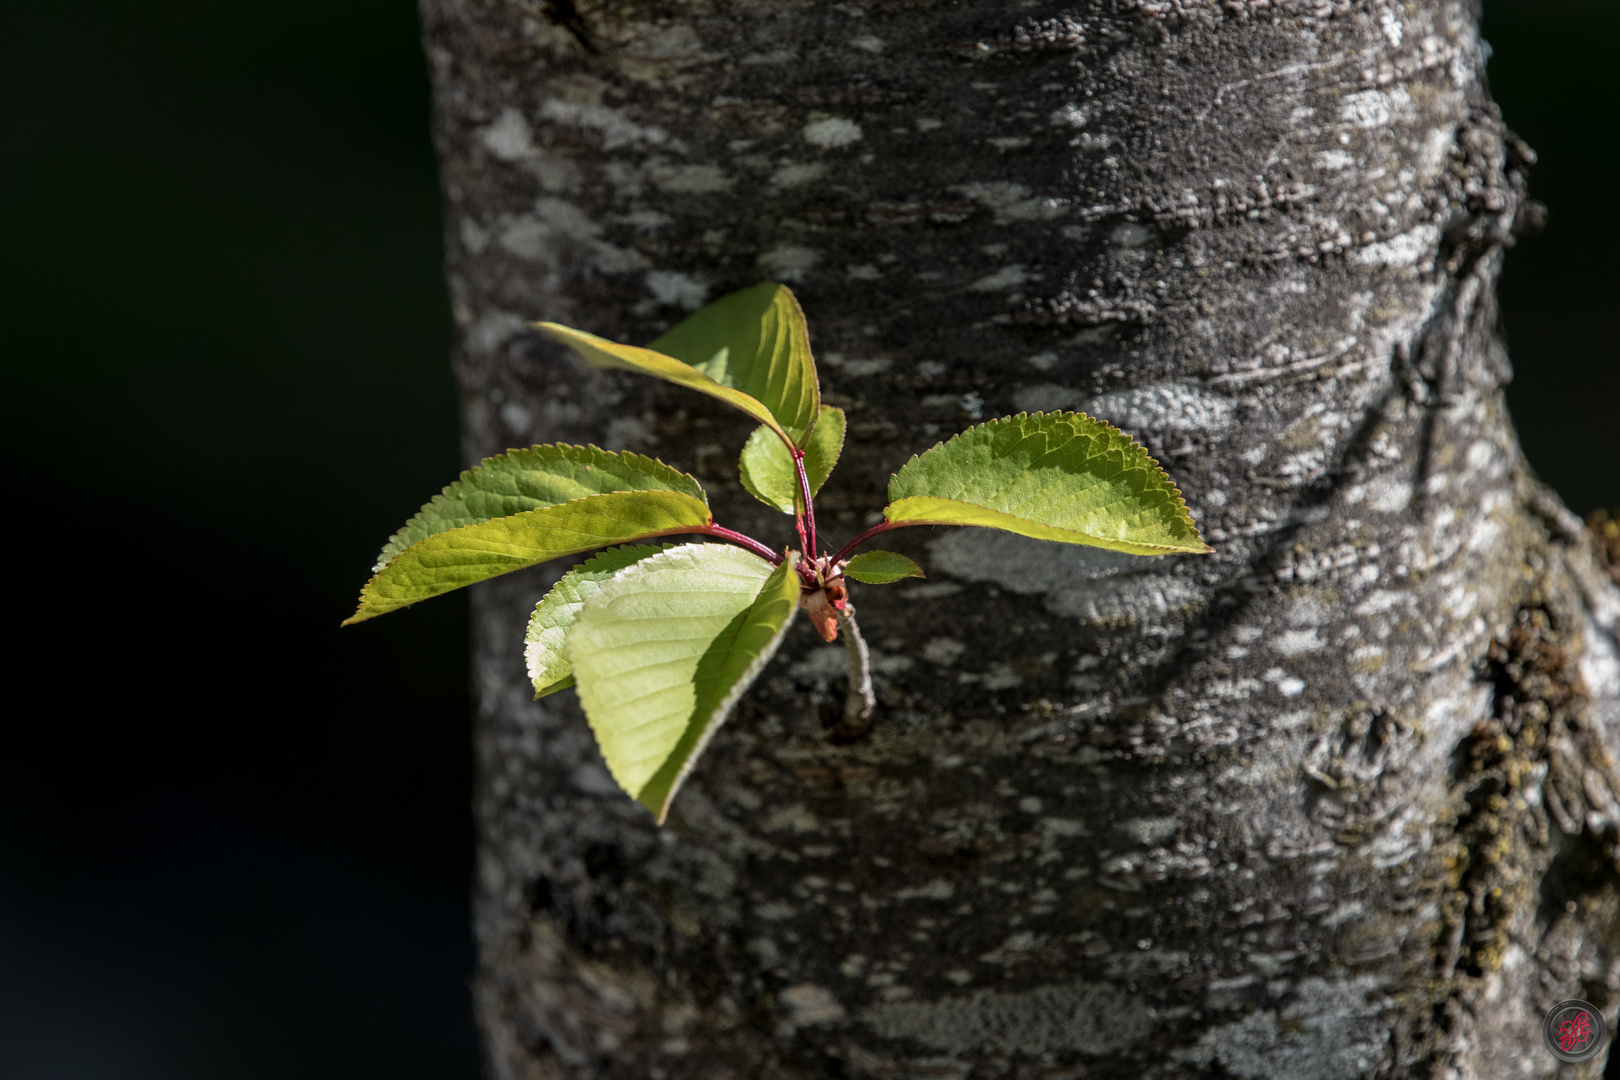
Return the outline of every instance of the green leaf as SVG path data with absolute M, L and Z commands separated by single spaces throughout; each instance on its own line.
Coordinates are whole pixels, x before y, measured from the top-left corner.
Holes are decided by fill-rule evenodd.
M 746 444 L 739 460 L 740 479 L 745 489 L 769 506 L 791 515 L 796 513 L 798 490 L 797 475 L 790 452 L 768 427 L 756 428 Z M 843 410 L 823 405 L 817 422 L 804 449 L 806 472 L 813 498 L 832 471 L 840 455 L 844 439 L 846 422 Z
M 730 294 L 702 308 L 653 342 L 648 348 L 686 362 L 722 384 L 740 390 L 763 403 L 801 449 L 817 421 L 820 398 L 818 380 L 803 312 L 791 291 L 781 284 L 766 282 Z
M 872 550 L 857 555 L 850 559 L 843 570 L 844 576 L 866 584 L 885 584 L 911 577 L 924 578 L 925 574 L 917 563 L 904 555 L 882 550 Z
M 713 521 L 706 503 L 681 491 L 631 491 L 602 494 L 448 530 L 425 538 L 396 555 L 362 590 L 359 609 L 344 625 L 358 622 L 493 577 L 548 560 L 629 541 L 704 531 Z
M 535 700 L 574 685 L 573 669 L 565 647 L 567 633 L 585 602 L 605 582 L 627 567 L 667 549 L 672 545 L 636 545 L 610 549 L 591 558 L 568 572 L 537 605 L 528 624 L 525 653 L 529 676 L 535 688 Z
M 690 543 L 639 561 L 601 585 L 584 604 L 567 639 L 579 697 L 610 773 L 623 789 L 664 821 L 673 797 L 707 743 L 742 694 L 776 650 L 799 602 L 799 581 L 788 561 L 775 568 L 759 557 L 734 546 Z
M 403 550 L 433 534 L 597 494 L 638 490 L 665 490 L 681 492 L 706 502 L 706 494 L 693 477 L 654 459 L 631 453 L 611 452 L 592 446 L 552 444 L 535 446 L 485 459 L 424 506 L 387 544 L 373 570 L 378 572 Z
M 1144 449 L 1114 427 L 1076 412 L 1013 415 L 978 425 L 912 459 L 891 479 L 885 519 L 896 524 L 947 524 L 988 526 L 1044 540 L 1090 545 L 1135 554 L 1207 553 L 1212 550 L 1202 542 L 1178 489 Z
M 802 311 L 789 289 L 774 283 L 764 283 L 731 294 L 695 313 L 646 348 L 623 345 L 555 323 L 533 324 L 583 355 L 593 365 L 619 368 L 651 375 L 729 403 L 769 427 L 785 441 L 803 447 L 819 412 L 819 387 Z

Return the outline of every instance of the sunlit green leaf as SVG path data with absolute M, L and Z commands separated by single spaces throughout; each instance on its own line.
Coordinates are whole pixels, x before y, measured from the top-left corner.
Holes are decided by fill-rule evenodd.
M 713 734 L 777 648 L 798 604 L 800 585 L 788 561 L 777 567 L 742 549 L 726 545 L 689 544 L 640 560 L 603 583 L 580 610 L 566 640 L 580 699 L 610 773 L 623 789 L 664 821 L 671 800 Z
M 881 550 L 873 550 L 856 555 L 849 560 L 843 571 L 844 576 L 866 584 L 885 584 L 911 577 L 924 578 L 924 574 L 920 566 L 908 557 L 897 553 Z
M 633 491 L 601 494 L 457 528 L 429 536 L 396 555 L 362 590 L 359 609 L 345 624 L 358 622 L 488 578 L 556 558 L 634 540 L 704 531 L 712 520 L 706 503 L 681 491 Z
M 792 439 L 764 404 L 751 396 L 715 380 L 703 372 L 679 360 L 652 350 L 619 344 L 555 323 L 536 323 L 536 327 L 572 348 L 594 366 L 620 368 L 654 376 L 724 401 L 766 425 L 786 441 Z
M 765 282 L 730 294 L 702 308 L 650 344 L 649 348 L 686 362 L 721 383 L 748 394 L 766 406 L 781 426 L 802 449 L 817 418 L 821 398 L 804 315 L 793 293 L 784 285 Z
M 592 365 L 621 368 L 651 375 L 722 400 L 760 421 L 785 440 L 803 447 L 818 414 L 819 387 L 802 311 L 787 287 L 766 282 L 729 295 L 698 311 L 644 349 L 625 345 L 555 323 L 538 323 L 534 325 L 577 351 Z
M 890 481 L 885 519 L 893 523 L 974 525 L 993 527 L 1041 539 L 1094 546 L 1143 555 L 1208 552 L 1175 485 L 1143 448 L 1112 426 L 1078 413 L 1061 412 L 1004 417 L 972 428 L 910 460 Z
M 593 446 L 550 444 L 515 450 L 485 460 L 478 466 L 465 472 L 420 510 L 386 545 L 373 571 L 381 570 L 395 555 L 430 535 L 529 510 L 538 509 L 597 494 L 638 490 L 665 490 L 681 492 L 706 502 L 706 495 L 693 477 L 654 459 L 631 453 L 606 451 Z
M 574 685 L 573 670 L 565 646 L 567 633 L 584 603 L 606 581 L 628 566 L 668 549 L 671 545 L 634 545 L 615 548 L 599 553 L 568 572 L 537 605 L 530 619 L 525 639 L 525 656 L 536 699 Z
M 739 462 L 740 479 L 745 489 L 766 504 L 790 515 L 796 512 L 798 489 L 797 474 L 789 450 L 767 427 L 757 427 L 744 447 Z M 824 405 L 804 451 L 806 473 L 813 497 L 820 489 L 834 467 L 841 452 L 845 433 L 845 415 L 843 410 Z

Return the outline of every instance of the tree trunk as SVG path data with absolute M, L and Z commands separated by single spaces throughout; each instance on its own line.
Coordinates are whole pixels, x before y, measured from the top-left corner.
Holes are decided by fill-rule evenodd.
M 468 459 L 543 440 L 650 452 L 704 480 L 722 522 L 783 545 L 789 524 L 741 492 L 734 461 L 751 423 L 708 400 L 619 372 L 593 371 L 523 328 L 542 317 L 639 344 L 706 300 L 765 278 L 790 282 L 807 311 L 827 401 L 849 409 L 850 440 L 822 500 L 822 530 L 836 545 L 874 518 L 893 469 L 982 416 L 1076 407 L 1114 422 L 1148 446 L 1185 492 L 1214 556 L 1142 560 L 981 531 L 915 529 L 884 538 L 925 565 L 927 582 L 856 590 L 881 702 L 869 735 L 837 741 L 845 656 L 800 624 L 699 765 L 664 830 L 610 783 L 572 693 L 531 703 L 520 651 L 526 613 L 562 570 L 510 577 L 476 592 L 480 861 L 476 1003 L 494 1077 L 1471 1077 L 1600 1075 L 1602 1059 L 1561 1072 L 1541 1044 L 1542 1013 L 1563 997 L 1619 1003 L 1620 596 L 1573 516 L 1527 472 L 1502 401 L 1509 368 L 1496 328 L 1494 283 L 1514 226 L 1534 215 L 1522 188 L 1530 151 L 1505 131 L 1484 89 L 1474 5 L 1450 0 L 856 0 L 423 0 L 445 188 Z

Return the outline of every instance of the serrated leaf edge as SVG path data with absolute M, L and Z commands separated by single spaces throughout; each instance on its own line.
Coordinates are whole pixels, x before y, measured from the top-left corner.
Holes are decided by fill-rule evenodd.
M 534 619 L 545 604 L 573 575 L 589 569 L 592 562 L 628 547 L 643 546 L 631 543 L 621 543 L 602 549 L 566 572 L 536 604 L 525 627 L 524 656 L 526 670 L 532 685 L 536 683 L 535 651 L 540 642 L 528 640 L 528 635 L 532 632 Z M 549 684 L 544 689 L 537 686 L 533 700 L 538 700 L 574 685 L 574 679 L 571 673 Z M 621 568 L 600 584 L 605 584 L 643 560 L 638 560 Z M 658 550 L 643 558 L 650 558 L 679 545 L 665 544 L 658 546 Z M 566 653 L 566 629 L 563 648 Z
M 531 450 L 551 449 L 592 451 L 613 457 L 635 459 L 670 471 L 689 480 L 706 506 L 709 505 L 707 492 L 693 476 L 656 458 L 629 451 L 611 451 L 592 444 L 547 443 L 507 449 L 501 453 L 482 458 L 478 464 L 462 471 L 456 480 L 446 485 L 418 509 L 399 530 L 390 535 L 384 546 L 384 551 L 409 530 L 412 524 L 434 506 L 452 498 L 452 489 L 466 482 L 474 471 L 486 467 L 513 454 Z M 410 548 L 413 544 L 402 548 L 387 560 L 377 562 L 372 568 L 373 574 L 380 573 L 392 559 Z M 612 494 L 610 491 L 596 494 Z M 440 535 L 430 532 L 429 536 Z M 446 533 L 453 530 L 440 530 Z
M 914 454 L 901 466 L 901 470 L 931 450 L 942 447 L 946 442 L 979 428 L 987 427 L 1001 421 L 1027 418 L 1038 419 L 1049 416 L 1065 417 L 1076 416 L 1102 425 L 1112 432 L 1129 440 L 1131 448 L 1141 450 L 1169 487 L 1177 505 L 1192 525 L 1195 538 L 1205 547 L 1203 552 L 1152 544 L 1140 544 L 1146 547 L 1163 547 L 1167 553 L 1213 553 L 1214 549 L 1205 541 L 1189 508 L 1178 486 L 1156 458 L 1135 438 L 1109 422 L 1083 412 L 1068 410 L 1055 410 L 1050 412 L 1022 412 L 994 418 L 964 429 L 948 439 L 940 441 L 923 451 Z M 918 521 L 905 523 L 909 525 L 935 524 L 960 525 L 954 522 L 929 522 Z M 894 479 L 900 470 L 895 470 L 889 478 Z M 1091 535 L 1072 530 L 1060 530 L 1074 532 L 1078 535 Z M 941 500 L 957 502 L 962 500 Z
M 656 494 L 661 492 L 681 495 L 691 498 L 687 493 L 669 491 L 665 489 L 637 490 L 598 493 L 546 507 L 535 508 L 534 510 L 523 511 L 519 513 L 531 513 L 539 511 L 559 508 L 596 499 L 626 494 Z M 387 612 L 380 612 L 360 618 L 360 612 L 364 610 L 366 593 L 371 589 L 383 572 L 379 570 L 372 575 L 363 586 L 361 592 L 361 602 L 354 615 L 343 621 L 340 625 L 346 626 L 371 619 Z M 694 535 L 693 530 L 689 528 L 642 534 L 613 541 L 613 545 L 619 546 L 641 542 L 650 539 L 654 539 L 666 536 Z M 512 514 L 455 528 L 432 534 L 402 550 L 399 554 L 403 555 L 420 544 L 436 538 L 467 529 L 477 528 L 491 521 L 497 521 L 507 517 L 515 517 L 519 514 Z M 489 580 L 529 567 L 519 567 L 509 571 L 502 571 L 487 578 L 468 584 L 478 584 L 485 580 Z M 559 554 L 554 558 L 564 558 L 571 554 L 579 554 L 592 548 L 582 548 L 575 551 Z M 404 607 L 412 606 L 420 601 L 412 601 L 392 610 L 399 610 Z M 701 500 L 705 509 L 710 511 L 706 498 Z M 456 591 L 467 586 L 461 585 L 445 591 Z M 709 524 L 713 522 L 712 509 L 709 515 Z

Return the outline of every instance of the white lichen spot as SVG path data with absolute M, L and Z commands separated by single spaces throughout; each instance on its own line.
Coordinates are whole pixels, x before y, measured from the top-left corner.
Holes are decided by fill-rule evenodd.
M 1354 159 L 1351 154 L 1338 150 L 1327 150 L 1316 153 L 1316 163 L 1319 168 L 1325 171 L 1338 171 L 1349 167 L 1354 164 Z
M 778 1000 L 787 1008 L 791 1022 L 799 1026 L 814 1025 L 834 1022 L 844 1018 L 845 1010 L 829 989 L 815 984 L 806 983 L 785 988 L 778 996 Z
M 810 810 L 803 803 L 797 803 L 779 809 L 766 818 L 760 826 L 765 832 L 777 832 L 790 831 L 796 833 L 813 833 L 821 831 L 820 822 Z
M 1351 251 L 1349 257 L 1354 263 L 1366 267 L 1402 268 L 1409 267 L 1434 254 L 1439 238 L 1439 228 L 1426 223 L 1386 241 L 1375 242 Z
M 944 667 L 950 667 L 966 650 L 966 646 L 961 642 L 950 638 L 937 637 L 930 640 L 922 650 L 923 657 L 932 663 Z
M 840 117 L 828 117 L 823 119 L 813 120 L 806 124 L 802 131 L 804 139 L 812 145 L 825 149 L 839 148 L 853 144 L 862 138 L 861 128 L 853 121 Z
M 1125 820 L 1119 823 L 1118 828 L 1141 845 L 1146 846 L 1158 844 L 1173 835 L 1179 827 L 1179 820 L 1174 817 L 1144 817 Z
M 1029 136 L 992 137 L 985 141 L 1000 151 L 1005 152 L 1026 147 L 1033 141 Z
M 1320 651 L 1325 645 L 1318 637 L 1315 628 L 1306 630 L 1289 630 L 1278 635 L 1271 643 L 1271 648 L 1282 655 L 1291 657 L 1309 652 Z
M 921 886 L 902 889 L 893 895 L 896 900 L 924 899 L 938 901 L 947 901 L 955 896 L 955 885 L 941 877 Z
M 528 158 L 535 152 L 530 125 L 518 110 L 508 107 L 503 109 L 495 121 L 485 128 L 481 138 L 483 145 L 500 160 L 514 162 Z
M 968 286 L 970 290 L 985 292 L 1009 290 L 1017 287 L 1032 279 L 1032 275 L 1026 273 L 1024 264 L 1012 264 L 975 281 Z
M 1076 128 L 1083 128 L 1089 120 L 1087 112 L 1082 106 L 1074 103 L 1069 103 L 1050 114 L 1050 122 L 1055 126 L 1066 126 Z
M 1403 24 L 1393 10 L 1386 8 L 1379 12 L 1380 29 L 1392 47 L 1397 47 L 1401 44 L 1403 37 Z
M 782 166 L 771 176 L 771 184 L 782 187 L 791 187 L 809 183 L 821 178 L 826 173 L 826 166 L 821 163 L 790 163 Z
M 870 358 L 866 359 L 847 359 L 843 366 L 843 373 L 856 377 L 867 377 L 883 373 L 892 367 L 892 360 L 885 358 Z
M 648 289 L 659 303 L 692 311 L 702 306 L 708 295 L 709 287 L 706 283 L 678 271 L 656 270 L 647 273 L 646 284 Z
M 1108 393 L 1091 399 L 1085 411 L 1131 432 L 1142 430 L 1184 432 L 1220 432 L 1230 427 L 1234 407 L 1232 399 L 1210 391 L 1192 382 L 1172 381 Z
M 943 126 L 943 121 L 932 118 L 918 118 L 915 122 L 915 126 L 919 132 L 926 132 L 938 129 Z
M 885 41 L 874 35 L 868 34 L 852 39 L 850 43 L 854 48 L 874 54 L 881 54 L 885 47 Z
M 681 194 L 710 194 L 727 190 L 735 183 L 735 179 L 727 175 L 720 166 L 709 164 L 652 164 L 647 167 L 647 174 L 656 186 L 666 192 Z
M 540 117 L 565 125 L 593 130 L 602 136 L 604 150 L 611 150 L 637 142 L 660 145 L 669 141 L 668 133 L 659 127 L 639 125 L 631 121 L 619 110 L 600 104 L 551 98 L 541 106 Z
M 1056 353 L 1048 351 L 1027 357 L 1025 362 L 1037 370 L 1044 372 L 1050 370 L 1060 362 L 1060 357 Z
M 512 432 L 520 437 L 527 437 L 534 421 L 534 417 L 531 411 L 518 402 L 510 401 L 501 406 L 499 413 L 503 422 Z
M 988 1050 L 998 1053 L 1036 1055 L 1068 1050 L 1101 1055 L 1132 1045 L 1158 1023 L 1136 997 L 1105 983 L 1087 982 L 1008 993 L 986 991 L 930 1002 L 894 1002 L 863 1009 L 858 1018 L 882 1038 L 912 1039 L 923 1045 L 955 1055 Z
M 799 245 L 781 244 L 763 253 L 757 258 L 757 265 L 773 279 L 793 283 L 801 282 L 808 273 L 817 263 L 820 257 L 814 250 Z
M 1382 513 L 1400 513 L 1405 511 L 1410 504 L 1413 492 L 1412 485 L 1408 482 L 1391 477 L 1381 477 L 1368 484 L 1369 504 L 1372 509 Z
M 881 272 L 871 264 L 858 264 L 846 266 L 845 273 L 849 279 L 861 281 L 872 281 L 881 279 Z
M 1148 243 L 1154 236 L 1153 230 L 1135 222 L 1124 222 L 1114 228 L 1109 235 L 1109 240 L 1114 244 L 1124 248 L 1132 249 L 1141 247 Z
M 1375 128 L 1387 126 L 1392 117 L 1392 104 L 1388 95 L 1376 89 L 1370 89 L 1347 95 L 1341 104 L 1340 115 L 1341 120 L 1362 128 Z
M 459 233 L 462 243 L 469 253 L 475 255 L 480 255 L 486 250 L 489 240 L 489 231 L 471 217 L 465 217 L 460 220 Z
M 1331 982 L 1316 977 L 1300 982 L 1290 1002 L 1279 1009 L 1254 1012 L 1242 1019 L 1206 1030 L 1192 1047 L 1172 1051 L 1170 1055 L 1178 1061 L 1206 1066 L 1218 1062 L 1228 1074 L 1250 1080 L 1333 1080 L 1366 1075 L 1376 1064 L 1387 1037 L 1378 1020 L 1379 1005 L 1372 995 L 1379 985 L 1369 976 L 1347 981 Z

